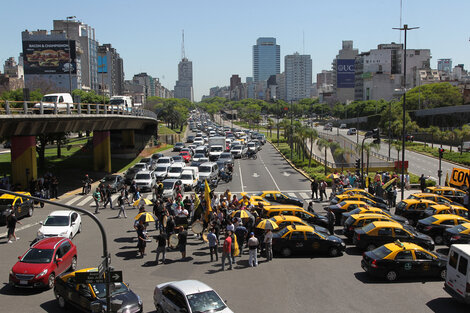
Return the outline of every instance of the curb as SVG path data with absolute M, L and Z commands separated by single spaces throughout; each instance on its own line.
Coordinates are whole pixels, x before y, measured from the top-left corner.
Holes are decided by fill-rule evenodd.
M 267 140 L 272 146 L 284 159 L 291 167 L 302 175 L 309 180 L 312 181 L 312 178 L 306 173 L 301 169 L 300 169 L 293 164 L 292 161 L 287 158 L 270 140 Z
M 439 158 L 432 155 L 426 154 L 425 153 L 412 150 L 411 150 L 407 148 L 406 150 L 422 155 L 433 158 L 433 159 L 438 160 L 439 160 Z M 458 163 L 454 161 L 450 161 L 445 159 L 442 159 L 446 162 L 455 165 L 461 166 L 468 169 L 470 168 L 469 166 L 464 164 Z

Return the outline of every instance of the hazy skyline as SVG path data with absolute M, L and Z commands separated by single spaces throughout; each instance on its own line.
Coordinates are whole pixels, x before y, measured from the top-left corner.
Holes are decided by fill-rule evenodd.
M 83 0 L 79 4 L 75 2 L 37 1 L 10 2 L 0 13 L 3 26 L 0 32 L 2 46 L 0 50 L 0 61 L 2 65 L 7 58 L 13 56 L 16 60 L 22 50 L 21 32 L 25 30 L 52 29 L 52 21 L 74 15 L 81 21 L 95 28 L 96 38 L 100 44 L 110 43 L 124 60 L 125 79 L 131 79 L 134 74 L 145 72 L 154 77 L 158 77 L 165 87 L 173 89 L 176 81 L 178 64 L 181 58 L 181 33 L 184 28 L 186 57 L 193 62 L 194 95 L 196 102 L 214 86 L 227 86 L 232 74 L 239 74 L 244 83 L 247 76 L 252 76 L 252 48 L 258 37 L 275 37 L 281 48 L 281 72 L 284 72 L 284 56 L 296 52 L 311 55 L 313 63 L 313 81 L 320 70 L 331 70 L 331 64 L 341 46 L 343 40 L 354 40 L 354 47 L 361 52 L 376 48 L 381 43 L 399 42 L 399 31 L 391 29 L 400 25 L 400 0 L 371 0 L 341 1 L 293 0 L 288 2 L 279 0 L 226 2 L 213 0 L 193 1 L 186 0 L 178 1 L 95 1 Z M 403 24 L 421 28 L 408 33 L 408 48 L 432 49 L 431 68 L 437 68 L 437 58 L 452 58 L 453 66 L 464 63 L 469 69 L 469 22 L 462 13 L 470 11 L 470 1 L 403 0 Z

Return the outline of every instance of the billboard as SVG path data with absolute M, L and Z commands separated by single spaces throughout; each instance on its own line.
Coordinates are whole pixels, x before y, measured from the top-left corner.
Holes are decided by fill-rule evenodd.
M 98 56 L 98 73 L 107 73 L 107 56 Z
M 337 72 L 337 88 L 354 88 L 355 82 L 355 60 L 353 59 L 338 59 L 336 60 Z
M 23 48 L 24 70 L 24 74 L 62 74 L 69 73 L 69 66 L 71 74 L 76 74 L 76 58 L 75 41 L 70 40 L 70 49 L 69 46 L 69 41 L 65 40 L 61 41 L 23 41 Z

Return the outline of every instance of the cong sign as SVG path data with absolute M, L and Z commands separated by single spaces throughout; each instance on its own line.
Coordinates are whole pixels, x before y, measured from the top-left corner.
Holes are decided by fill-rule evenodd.
M 452 173 L 450 179 L 450 184 L 454 185 L 455 186 L 470 186 L 470 171 L 469 169 L 459 168 L 453 168 Z
M 338 59 L 336 60 L 337 80 L 337 88 L 354 88 L 355 82 L 355 60 L 353 59 Z
M 69 73 L 69 66 L 71 74 L 76 74 L 76 56 L 75 41 L 70 39 L 70 47 L 68 40 L 64 40 L 60 41 L 23 41 L 23 49 L 24 71 L 25 74 L 64 74 Z

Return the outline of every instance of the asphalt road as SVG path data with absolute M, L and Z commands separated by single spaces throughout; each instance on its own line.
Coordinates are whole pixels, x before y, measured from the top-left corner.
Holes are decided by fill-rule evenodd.
M 267 264 L 262 257 L 258 268 L 247 268 L 248 255 L 238 258 L 233 271 L 220 272 L 220 262 L 209 263 L 208 246 L 192 236 L 188 239 L 187 258 L 183 261 L 179 252 L 167 252 L 167 264 L 156 266 L 154 262 L 156 245 L 154 241 L 147 245 L 147 254 L 143 259 L 137 258 L 136 235 L 132 225 L 136 210 L 129 208 L 127 219 L 116 219 L 117 211 L 107 208 L 98 215 L 107 230 L 113 268 L 123 271 L 124 279 L 143 300 L 145 313 L 154 311 L 152 296 L 155 285 L 169 281 L 185 279 L 195 279 L 203 281 L 218 291 L 234 312 L 365 312 L 468 312 L 468 307 L 458 304 L 443 291 L 443 282 L 438 280 L 408 280 L 396 283 L 391 283 L 369 278 L 360 267 L 361 253 L 349 245 L 344 256 L 331 258 L 325 256 L 284 258 L 276 258 Z M 227 188 L 236 193 L 243 191 L 254 192 L 269 189 L 277 189 L 298 197 L 308 197 L 309 182 L 295 171 L 267 143 L 256 160 L 236 160 L 233 181 L 228 184 L 220 184 L 216 191 L 223 192 Z M 22 238 L 12 244 L 6 244 L 6 238 L 0 239 L 0 275 L 3 279 L 3 286 L 0 290 L 0 298 L 4 312 L 61 312 L 51 291 L 17 290 L 7 285 L 9 271 L 19 255 L 27 250 L 30 241 L 35 238 L 39 221 L 44 220 L 48 213 L 58 208 L 47 205 L 42 209 L 36 209 L 34 217 L 23 219 L 17 234 Z M 102 248 L 98 227 L 87 217 L 83 217 L 82 233 L 78 234 L 73 240 L 78 247 L 78 268 L 97 266 L 100 261 Z M 74 195 L 60 198 L 57 202 L 77 205 L 94 210 L 93 201 L 87 196 Z M 316 204 L 315 210 L 322 213 L 321 204 Z M 150 235 L 156 235 L 154 227 L 150 225 Z

